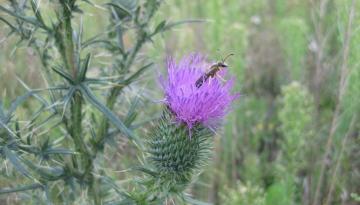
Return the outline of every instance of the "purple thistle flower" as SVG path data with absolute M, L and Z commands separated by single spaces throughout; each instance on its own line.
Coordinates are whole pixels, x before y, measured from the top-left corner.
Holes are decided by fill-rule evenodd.
M 169 58 L 167 61 L 167 67 L 168 75 L 167 79 L 160 79 L 165 95 L 164 101 L 167 106 L 175 116 L 176 121 L 185 123 L 188 127 L 190 129 L 197 123 L 213 128 L 221 122 L 225 115 L 229 112 L 231 103 L 240 96 L 237 94 L 230 94 L 234 83 L 234 79 L 224 82 L 221 81 L 218 76 L 208 78 L 200 87 L 195 85 L 197 80 L 203 76 L 211 65 L 205 59 L 205 57 L 199 54 L 192 54 L 182 58 L 177 65 L 173 58 Z M 223 78 L 225 76 L 226 72 L 223 68 L 219 73 Z

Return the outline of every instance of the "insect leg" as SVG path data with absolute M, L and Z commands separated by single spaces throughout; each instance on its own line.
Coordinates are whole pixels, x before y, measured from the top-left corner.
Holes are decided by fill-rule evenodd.
M 226 82 L 226 80 L 217 73 L 216 75 L 221 81 Z

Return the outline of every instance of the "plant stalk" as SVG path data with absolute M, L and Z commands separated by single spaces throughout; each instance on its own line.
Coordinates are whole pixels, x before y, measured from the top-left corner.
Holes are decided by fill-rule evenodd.
M 75 144 L 76 150 L 82 154 L 78 157 L 73 158 L 73 162 L 75 166 L 79 169 L 78 171 L 82 172 L 82 180 L 88 184 L 90 195 L 92 195 L 94 199 L 94 204 L 101 204 L 100 199 L 98 195 L 98 191 L 94 189 L 95 185 L 95 181 L 92 174 L 93 166 L 93 160 L 92 155 L 87 148 L 82 134 L 83 133 L 82 126 L 82 109 L 83 99 L 81 94 L 78 90 L 74 95 L 71 105 L 71 125 L 70 132 Z M 76 50 L 74 45 L 73 34 L 73 30 L 71 22 L 72 16 L 72 11 L 71 9 L 74 5 L 75 1 L 71 1 L 67 3 L 63 3 L 62 13 L 63 17 L 63 35 L 64 39 L 62 47 L 64 49 L 62 53 L 63 53 L 64 63 L 67 69 L 71 72 L 73 79 L 77 80 L 78 70 L 78 65 L 75 58 Z M 78 162 L 80 162 L 80 166 L 76 166 Z
M 342 96 L 344 95 L 345 89 L 347 85 L 348 69 L 348 60 L 349 56 L 350 44 L 352 30 L 353 22 L 355 15 L 355 0 L 352 0 L 350 9 L 349 18 L 344 38 L 343 58 L 340 70 L 341 74 L 340 75 L 340 82 L 337 97 L 337 101 L 332 121 L 328 138 L 327 139 L 325 150 L 322 160 L 319 177 L 316 187 L 315 196 L 314 195 L 313 205 L 318 205 L 320 196 L 326 169 L 327 159 L 330 155 L 331 151 L 331 147 L 333 143 L 333 139 L 337 128 L 342 102 Z

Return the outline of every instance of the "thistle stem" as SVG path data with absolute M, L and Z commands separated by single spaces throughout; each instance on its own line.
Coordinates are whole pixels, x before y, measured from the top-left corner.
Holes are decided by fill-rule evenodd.
M 92 155 L 87 148 L 82 134 L 83 133 L 82 126 L 82 108 L 83 100 L 82 96 L 80 92 L 76 92 L 73 97 L 73 100 L 71 106 L 71 125 L 70 132 L 75 144 L 76 150 L 82 154 L 78 157 L 73 158 L 73 162 L 78 171 L 83 171 L 81 178 L 87 183 L 90 192 L 94 199 L 94 204 L 101 204 L 97 189 L 95 189 L 96 185 L 94 178 L 92 175 L 93 165 L 93 161 Z M 71 22 L 72 16 L 72 9 L 74 5 L 75 1 L 71 0 L 63 5 L 62 11 L 63 19 L 62 31 L 64 39 L 62 44 L 59 49 L 60 49 L 63 56 L 65 67 L 71 72 L 73 79 L 77 79 L 78 69 L 78 65 L 75 60 L 76 49 L 74 45 L 73 34 L 73 30 Z M 80 162 L 80 166 L 76 166 L 78 162 Z
M 66 16 L 64 22 L 64 27 L 65 33 L 64 31 L 65 49 L 65 54 L 66 62 L 65 62 L 67 67 L 72 73 L 74 79 L 76 79 L 77 75 L 77 69 L 74 60 L 74 46 L 72 34 L 71 18 L 70 16 Z
M 73 31 L 71 23 L 71 9 L 72 2 L 67 3 L 69 4 L 64 3 L 62 11 L 63 11 L 63 29 L 64 39 L 63 43 L 64 53 L 64 62 L 66 66 L 72 73 L 74 79 L 76 79 L 77 71 L 77 66 L 74 60 L 75 49 L 72 35 Z M 83 154 L 87 153 L 86 151 L 86 147 L 82 139 L 82 116 L 81 112 L 82 112 L 82 95 L 78 92 L 73 95 L 73 102 L 71 105 L 71 124 L 72 122 L 71 131 L 71 136 L 73 139 L 77 150 Z

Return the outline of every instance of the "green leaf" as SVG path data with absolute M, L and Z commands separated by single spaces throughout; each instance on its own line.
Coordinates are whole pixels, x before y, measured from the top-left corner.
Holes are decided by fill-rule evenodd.
M 94 4 L 89 0 L 81 0 L 92 6 L 94 6 Z
M 85 58 L 85 59 L 80 71 L 79 78 L 80 82 L 82 82 L 86 79 L 86 75 L 90 62 L 91 58 L 91 54 L 89 52 Z
M 1 17 L 0 16 L 0 21 L 2 21 L 6 24 L 13 30 L 18 32 L 18 29 L 14 26 L 8 21 L 5 19 Z
M 191 19 L 187 20 L 183 20 L 170 23 L 166 24 L 163 28 L 163 31 L 171 29 L 174 27 L 185 24 L 194 23 L 204 23 L 208 22 L 207 20 L 197 19 Z
M 107 44 L 111 46 L 112 46 L 111 42 L 109 40 L 103 39 L 99 39 L 105 34 L 101 33 L 99 34 L 98 34 L 92 37 L 87 40 L 86 40 L 81 44 L 81 48 L 84 48 L 93 44 L 98 43 L 102 43 Z
M 120 4 L 112 3 L 107 3 L 104 5 L 108 5 L 113 7 L 117 9 L 122 12 L 123 12 L 123 15 L 121 15 L 122 19 L 124 16 L 132 16 L 132 12 L 125 7 Z
M 99 101 L 98 100 L 91 91 L 90 89 L 82 84 L 80 85 L 80 89 L 82 93 L 89 102 L 97 109 L 107 117 L 109 121 L 115 125 L 120 131 L 128 137 L 128 138 L 133 139 L 134 135 L 132 131 L 128 129 L 125 125 L 112 111 Z
M 98 39 L 89 39 L 82 43 L 82 48 L 85 48 L 94 44 L 101 43 L 107 45 L 107 46 L 112 48 L 113 47 L 114 47 L 110 41 L 101 39 L 97 40 Z
M 28 17 L 20 15 L 2 6 L 0 6 L 0 11 L 2 11 L 12 16 L 22 20 L 33 25 L 37 27 L 44 28 L 42 29 L 47 30 L 47 28 L 43 26 L 40 22 L 38 22 L 36 18 Z
M 36 0 L 31 0 L 31 3 L 32 9 L 34 13 L 36 18 L 39 22 L 40 23 L 42 24 L 43 28 L 46 28 L 47 30 L 47 26 L 46 26 L 39 10 L 39 2 Z
M 74 86 L 70 87 L 70 88 L 65 96 L 64 96 L 63 100 L 64 106 L 63 104 L 63 109 L 62 113 L 61 118 L 64 119 L 64 117 L 67 107 L 69 103 L 72 99 L 72 98 L 75 93 L 77 89 L 76 86 Z
M 6 117 L 8 119 L 5 122 L 10 119 L 12 114 L 14 113 L 18 106 L 22 104 L 24 102 L 31 96 L 32 96 L 34 92 L 32 91 L 30 91 L 25 94 L 21 96 L 17 97 L 16 98 L 11 104 Z
M 152 35 L 154 35 L 162 31 L 164 30 L 162 29 L 164 29 L 166 24 L 166 20 L 164 20 L 158 24 L 154 31 Z
M 2 121 L 0 118 L 0 129 L 1 127 L 5 128 L 5 129 L 9 135 L 13 138 L 16 138 L 18 136 L 3 122 Z
M 23 175 L 29 178 L 32 178 L 30 172 L 25 168 L 21 162 L 20 158 L 12 151 L 5 146 L 4 145 L 3 151 L 6 157 L 11 163 L 17 171 L 21 173 Z
M 38 147 L 33 146 L 31 145 L 23 144 L 19 144 L 18 147 L 20 149 L 23 151 L 28 152 L 26 153 L 31 153 L 37 155 L 38 155 L 39 151 L 40 152 Z
M 114 182 L 116 182 L 116 180 L 110 177 L 105 175 L 106 176 L 101 176 L 101 180 L 103 180 L 106 184 L 111 186 L 119 196 L 126 197 L 126 198 L 130 197 L 130 195 L 118 185 Z
M 74 32 L 73 36 L 73 40 L 75 45 L 74 59 L 76 60 L 77 67 L 80 68 L 76 70 L 77 74 L 77 77 L 76 75 L 78 82 L 81 80 L 80 72 L 81 74 L 83 67 L 81 67 L 81 45 L 83 37 L 83 21 L 81 17 L 78 32 Z
M 134 98 L 136 99 L 132 100 L 131 105 L 125 118 L 124 123 L 128 126 L 130 126 L 135 119 L 136 119 L 137 115 L 137 114 L 136 110 L 140 102 L 140 97 L 136 97 Z
M 155 177 L 159 174 L 156 172 L 151 170 L 151 169 L 144 167 L 137 166 L 139 167 L 135 167 L 131 168 L 131 170 L 143 172 L 144 173 L 150 175 L 154 177 Z
M 4 110 L 3 109 L 3 104 L 1 100 L 0 101 L 0 121 L 4 121 L 5 117 L 6 117 L 5 114 Z
M 60 68 L 58 68 L 54 66 L 51 68 L 58 74 L 62 77 L 66 79 L 70 84 L 75 84 L 75 82 L 69 74 L 65 72 Z
M 45 197 L 46 203 L 48 205 L 52 205 L 53 203 L 51 201 L 50 189 L 48 185 L 46 184 L 47 185 L 43 186 L 43 189 L 45 193 Z
M 71 150 L 69 150 L 65 148 L 49 148 L 47 149 L 42 153 L 46 155 L 49 154 L 61 154 L 65 155 L 65 154 L 69 155 L 76 154 L 76 152 Z
M 129 10 L 133 11 L 134 10 L 135 10 L 139 2 L 139 0 L 116 0 L 116 3 L 120 5 L 121 5 Z
M 64 174 L 64 169 L 61 167 L 54 167 L 44 166 L 38 165 L 26 159 L 23 159 L 23 162 L 31 169 L 35 171 L 38 175 L 44 179 L 51 181 L 57 180 L 61 178 Z
M 28 92 L 32 92 L 32 96 L 34 97 L 42 103 L 43 105 L 48 106 L 49 106 L 48 102 L 42 97 L 41 96 L 37 94 L 37 92 L 46 91 L 61 90 L 65 90 L 69 89 L 69 86 L 60 86 L 50 87 L 42 89 L 32 89 L 24 82 L 19 78 L 17 76 L 16 78 L 20 83 Z
M 44 187 L 40 184 L 37 183 L 33 184 L 12 188 L 4 188 L 0 189 L 0 194 L 9 194 L 9 193 L 25 191 L 30 190 L 41 188 Z
M 153 63 L 150 63 L 142 67 L 128 78 L 123 82 L 126 85 L 130 84 L 132 82 L 137 79 L 140 75 L 153 65 Z

